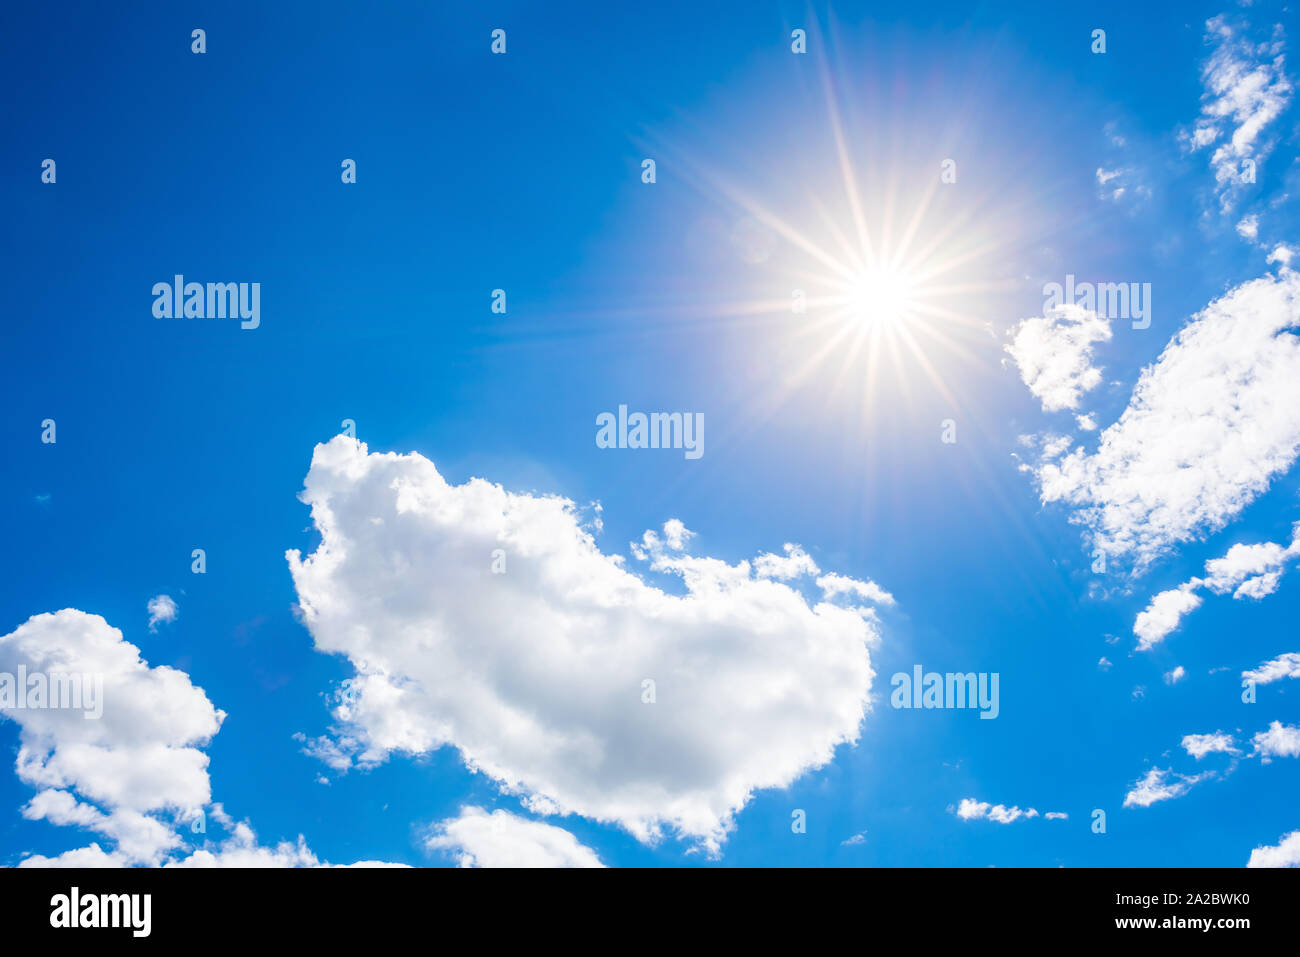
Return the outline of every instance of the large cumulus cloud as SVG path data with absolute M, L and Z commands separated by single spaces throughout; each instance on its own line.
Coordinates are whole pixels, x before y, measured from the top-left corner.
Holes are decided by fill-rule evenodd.
M 650 570 L 679 577 L 683 593 L 668 592 L 628 569 L 624 557 L 602 553 L 572 502 L 555 496 L 512 493 L 481 478 L 452 486 L 419 454 L 372 454 L 357 440 L 339 436 L 316 448 L 302 496 L 323 539 L 313 555 L 287 554 L 305 622 L 320 650 L 345 655 L 357 670 L 338 706 L 336 734 L 312 745 L 338 765 L 383 761 L 391 752 L 423 753 L 446 745 L 457 747 L 468 764 L 543 813 L 574 813 L 622 825 L 643 841 L 655 841 L 668 829 L 716 851 L 736 814 L 756 789 L 781 787 L 830 760 L 837 745 L 856 741 L 867 707 L 873 673 L 867 648 L 878 636 L 870 596 L 889 596 L 871 582 L 818 592 L 811 560 L 770 575 L 780 556 L 759 556 L 757 567 L 687 554 L 690 533 L 671 521 L 663 537 L 650 532 L 631 550 Z

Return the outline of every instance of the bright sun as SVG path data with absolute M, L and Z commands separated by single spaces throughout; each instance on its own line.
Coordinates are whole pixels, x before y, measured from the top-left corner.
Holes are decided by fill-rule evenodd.
M 993 324 L 985 313 L 985 297 L 1002 294 L 1016 283 L 999 260 L 1001 251 L 1021 242 L 1015 220 L 1026 212 L 1005 198 L 1014 195 L 1015 180 L 1001 176 L 979 184 L 956 180 L 954 162 L 934 151 L 935 131 L 926 126 L 916 130 L 872 94 L 867 107 L 881 113 L 845 118 L 839 99 L 841 80 L 832 63 L 820 63 L 826 103 L 825 124 L 813 113 L 805 148 L 782 156 L 779 176 L 758 168 L 750 181 L 733 178 L 668 142 L 655 144 L 721 212 L 718 222 L 702 219 L 698 235 L 715 237 L 752 271 L 730 274 L 718 285 L 712 271 L 702 273 L 701 302 L 672 312 L 718 321 L 740 330 L 753 354 L 755 375 L 763 376 L 762 401 L 752 414 L 756 422 L 809 386 L 822 396 L 856 405 L 869 417 L 892 403 L 939 400 L 946 408 L 971 407 L 960 366 L 988 361 Z M 943 134 L 960 139 L 961 128 Z M 925 135 L 911 146 L 914 132 Z
M 848 285 L 844 298 L 844 303 L 853 318 L 868 327 L 891 327 L 905 319 L 911 306 L 911 300 L 915 290 L 913 277 L 905 273 L 886 269 L 875 269 L 864 272 Z

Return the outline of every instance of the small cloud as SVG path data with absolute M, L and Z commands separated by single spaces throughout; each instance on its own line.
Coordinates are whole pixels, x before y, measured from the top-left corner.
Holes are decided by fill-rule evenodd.
M 843 846 L 852 846 L 861 845 L 865 843 L 867 831 L 865 830 L 855 834 L 840 843 Z
M 972 820 L 985 819 L 1002 824 L 1008 824 L 1020 819 L 1030 819 L 1038 816 L 1038 811 L 1032 808 L 1023 811 L 1018 806 L 1008 807 L 1004 805 L 991 805 L 986 802 L 979 802 L 969 798 L 964 798 L 960 803 L 955 812 L 961 820 Z
M 864 581 L 833 573 L 829 573 L 816 579 L 816 585 L 821 588 L 826 599 L 831 600 L 842 594 L 853 594 L 868 601 L 890 607 L 896 603 L 893 596 L 871 580 Z
M 1150 198 L 1153 192 L 1147 184 L 1133 182 L 1136 171 L 1129 168 L 1117 168 L 1109 170 L 1099 167 L 1096 172 L 1099 198 L 1118 203 L 1130 195 L 1145 199 Z
M 1098 662 L 1098 667 L 1104 671 L 1108 671 L 1113 665 L 1109 659 L 1102 655 Z
M 167 594 L 161 594 L 149 600 L 147 607 L 149 618 L 149 631 L 156 633 L 159 625 L 169 623 L 176 619 L 178 612 L 177 604 Z
M 597 868 L 605 866 L 593 850 L 579 842 L 573 834 L 558 827 L 522 817 L 503 810 L 489 812 L 479 807 L 463 807 L 458 817 L 446 819 L 433 826 L 424 842 L 427 849 L 451 854 L 456 858 L 460 867 L 517 868 Z
M 1165 591 L 1152 598 L 1147 608 L 1136 617 L 1133 632 L 1139 637 L 1138 650 L 1147 651 L 1179 627 L 1182 617 L 1199 607 L 1204 600 L 1196 593 L 1202 588 L 1221 595 L 1230 592 L 1235 600 L 1250 599 L 1261 600 L 1276 591 L 1288 559 L 1300 553 L 1300 525 L 1296 526 L 1290 546 L 1271 542 L 1255 544 L 1235 544 L 1224 556 L 1205 562 L 1206 577 L 1193 577 L 1176 588 Z
M 1112 340 L 1110 320 L 1075 304 L 1065 304 L 1046 309 L 1046 315 L 1023 319 L 1010 330 L 1012 341 L 1003 347 L 1015 362 L 1022 380 L 1047 412 L 1077 409 L 1082 395 L 1102 384 L 1102 370 L 1093 363 L 1094 345 Z
M 1300 678 L 1300 652 L 1289 652 L 1262 664 L 1256 669 L 1242 672 L 1242 678 L 1260 684 L 1266 684 L 1286 678 Z
M 1133 632 L 1140 639 L 1137 646 L 1140 651 L 1149 650 L 1177 628 L 1183 616 L 1196 609 L 1202 604 L 1202 599 L 1194 591 L 1200 581 L 1193 581 L 1173 589 L 1166 590 L 1153 597 L 1145 610 L 1136 615 Z
M 1186 674 L 1184 667 L 1180 665 L 1168 672 L 1164 673 L 1163 678 L 1166 684 L 1172 685 L 1183 679 Z
M 1190 734 L 1183 737 L 1181 745 L 1189 755 L 1199 760 L 1211 753 L 1239 753 L 1238 749 L 1234 747 L 1234 740 L 1232 736 L 1221 731 L 1207 734 Z
M 1269 763 L 1273 757 L 1300 757 L 1300 726 L 1286 725 L 1274 720 L 1267 731 L 1256 733 L 1252 739 L 1254 753 L 1261 756 L 1262 763 Z
M 757 556 L 753 563 L 755 577 L 788 580 L 805 575 L 814 575 L 819 573 L 819 569 L 814 560 L 797 544 L 788 543 L 784 544 L 785 558 L 769 552 Z
M 344 772 L 352 767 L 354 754 L 359 748 L 356 741 L 350 737 L 344 736 L 337 741 L 327 736 L 308 739 L 302 732 L 295 732 L 291 737 L 303 745 L 302 753 L 321 761 L 336 772 Z
M 1171 769 L 1161 769 L 1154 766 L 1145 776 L 1137 781 L 1125 796 L 1123 807 L 1147 807 L 1157 802 L 1176 798 L 1186 793 L 1192 786 L 1213 775 L 1213 771 L 1193 776 L 1174 774 Z
M 670 519 L 663 526 L 666 541 L 670 549 L 677 551 L 683 550 L 690 539 L 694 537 L 694 533 L 685 527 L 683 522 L 677 519 Z
M 1278 244 L 1267 258 L 1267 262 L 1271 264 L 1275 262 L 1279 263 L 1285 267 L 1289 266 L 1295 254 L 1293 250 L 1284 244 Z

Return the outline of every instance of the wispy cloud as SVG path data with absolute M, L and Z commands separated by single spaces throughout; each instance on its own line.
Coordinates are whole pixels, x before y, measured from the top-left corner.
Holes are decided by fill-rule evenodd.
M 1125 796 L 1123 807 L 1148 807 L 1155 803 L 1180 797 L 1196 784 L 1209 777 L 1215 776 L 1213 771 L 1191 776 L 1176 774 L 1172 770 L 1153 767 L 1145 776 L 1137 781 Z
M 1095 453 L 1079 448 L 1058 458 L 1040 461 L 1034 469 L 1043 502 L 1067 504 L 1093 545 L 1139 574 L 1176 546 L 1222 528 L 1294 463 L 1300 444 L 1300 420 L 1291 411 L 1300 406 L 1300 340 L 1289 331 L 1300 321 L 1300 275 L 1284 269 L 1278 277 L 1266 276 L 1238 286 L 1197 314 L 1168 344 L 1156 362 L 1143 370 L 1129 403 L 1119 419 L 1101 432 Z
M 963 820 L 987 820 L 1002 824 L 1009 824 L 1022 819 L 1032 819 L 1039 816 L 1039 812 L 1033 808 L 1023 810 L 1017 806 L 994 805 L 987 802 L 981 802 L 971 798 L 963 798 L 955 811 L 956 815 Z M 1065 818 L 1069 816 L 1060 812 L 1048 812 L 1044 818 L 1052 820 Z
M 1293 531 L 1293 539 L 1289 545 L 1270 543 L 1234 545 L 1223 557 L 1206 561 L 1206 577 L 1194 577 L 1175 588 L 1161 592 L 1152 598 L 1147 608 L 1138 614 L 1133 629 L 1139 640 L 1138 650 L 1149 650 L 1178 628 L 1183 617 L 1200 606 L 1203 600 L 1197 591 L 1206 590 L 1220 595 L 1232 592 L 1234 599 L 1262 599 L 1277 590 L 1287 562 L 1300 555 L 1300 524 Z
M 1247 186 L 1254 182 L 1257 171 L 1276 143 L 1266 132 L 1272 123 L 1288 108 L 1294 88 L 1286 73 L 1282 27 L 1275 27 L 1269 40 L 1256 43 L 1248 36 L 1249 26 L 1232 22 L 1224 15 L 1207 21 L 1205 40 L 1214 47 L 1201 72 L 1205 88 L 1201 114 L 1191 130 L 1183 134 L 1184 144 L 1193 152 L 1214 146 L 1210 161 L 1221 211 L 1227 213 Z

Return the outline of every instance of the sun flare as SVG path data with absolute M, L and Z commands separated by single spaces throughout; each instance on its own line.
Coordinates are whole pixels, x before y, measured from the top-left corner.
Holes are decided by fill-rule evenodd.
M 855 87 L 823 53 L 807 92 L 825 105 L 785 119 L 783 150 L 727 156 L 730 162 L 705 161 L 701 149 L 658 137 L 647 141 L 646 150 L 672 166 L 705 203 L 706 210 L 690 234 L 692 252 L 719 264 L 699 285 L 663 308 L 664 322 L 699 319 L 736 332 L 738 354 L 752 364 L 761 399 L 747 418 L 758 424 L 783 404 L 806 401 L 858 409 L 865 423 L 897 407 L 972 408 L 970 389 L 978 375 L 997 374 L 1002 354 L 991 346 L 993 302 L 1018 280 L 1005 269 L 1010 252 L 1024 242 L 1020 221 L 1032 220 L 1011 169 L 958 179 L 955 155 L 966 140 L 969 116 L 944 112 L 943 127 L 925 116 L 899 116 L 883 90 Z

